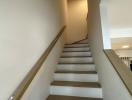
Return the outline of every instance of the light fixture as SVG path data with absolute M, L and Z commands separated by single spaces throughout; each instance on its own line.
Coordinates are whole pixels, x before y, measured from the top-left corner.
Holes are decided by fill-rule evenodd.
M 130 48 L 130 46 L 128 45 L 123 45 L 122 48 L 125 49 Z

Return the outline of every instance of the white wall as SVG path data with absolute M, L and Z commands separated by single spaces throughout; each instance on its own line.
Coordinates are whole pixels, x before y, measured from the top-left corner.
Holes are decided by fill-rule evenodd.
M 68 17 L 67 22 L 68 20 L 67 25 L 68 23 L 67 28 L 67 43 L 72 43 L 85 38 L 87 34 L 87 24 L 86 19 L 88 11 L 87 4 L 87 0 L 68 0 Z
M 22 100 L 47 100 L 45 99 L 49 96 L 50 90 L 49 92 L 51 82 L 53 81 L 53 75 L 56 69 L 57 65 L 57 64 L 59 60 L 58 58 L 60 57 L 62 50 L 63 49 L 59 47 L 63 47 L 63 42 L 64 44 L 63 37 L 64 36 L 62 36 L 55 46 L 53 50 L 51 52 L 44 64 L 43 63 L 42 67 L 38 73 L 35 77 L 31 84 L 27 90 L 22 98 Z
M 100 4 L 100 9 L 101 23 L 102 29 L 103 43 L 103 48 L 106 49 L 111 49 L 111 45 L 110 32 L 108 18 L 108 11 L 107 4 L 107 0 L 102 0 Z
M 0 100 L 7 100 L 8 98 L 16 88 L 18 84 L 22 81 L 24 77 L 35 63 L 49 45 L 64 24 L 62 21 L 62 16 L 61 3 L 64 3 L 64 0 L 11 0 L 1 0 L 0 3 L 0 34 L 0 67 Z M 44 70 L 42 70 L 41 69 L 37 79 L 35 79 L 33 84 L 36 84 L 32 87 L 41 86 L 36 89 L 38 90 L 34 90 L 33 89 L 32 94 L 25 95 L 29 98 L 28 100 L 44 100 L 48 94 L 48 89 L 44 87 L 42 90 L 43 85 L 48 86 L 51 80 L 51 75 L 50 77 L 48 72 L 53 72 L 53 68 L 52 70 L 51 67 L 56 67 L 56 63 L 58 55 L 59 55 L 62 48 L 63 42 L 60 43 L 58 43 L 52 52 L 55 52 L 55 55 L 51 55 L 54 57 L 49 56 Z M 41 94 L 35 94 L 37 92 L 40 93 Z M 34 99 L 30 97 L 31 96 L 35 97 L 34 98 Z M 44 84 L 39 84 L 42 82 Z M 46 74 L 42 73 L 41 72 L 46 72 L 44 73 Z M 43 77 L 43 80 L 40 81 Z M 35 80 L 39 80 L 38 82 L 36 81 Z M 33 92 L 33 91 L 37 91 L 34 93 Z M 40 97 L 37 99 L 35 98 Z
M 88 0 L 89 8 L 88 25 L 89 41 L 95 62 L 95 64 L 96 64 L 99 76 L 99 79 L 101 83 L 103 90 L 103 96 L 104 100 L 132 100 L 132 98 L 128 91 L 127 90 L 125 86 L 119 77 L 111 64 L 105 55 L 103 51 L 103 43 L 101 22 L 99 3 L 100 3 L 100 0 Z
M 131 3 L 132 5 L 132 0 L 108 0 L 108 6 L 107 4 L 108 12 L 108 18 L 110 26 L 110 32 L 111 38 L 127 37 L 132 37 L 132 13 L 130 13 L 132 8 Z
M 132 49 L 119 49 L 115 50 L 116 53 L 121 57 L 132 57 Z
M 132 39 L 132 13 L 130 13 L 132 8 L 131 3 L 132 5 L 132 0 L 105 0 L 109 2 L 107 2 L 107 6 L 108 12 L 107 10 L 108 16 L 109 25 L 110 31 L 110 37 L 112 38 L 111 43 L 112 41 L 112 49 L 121 49 L 122 46 L 125 45 L 127 45 L 131 44 L 132 41 L 128 41 L 126 40 L 125 44 L 124 43 L 122 40 L 126 39 L 125 38 L 129 38 L 131 37 Z M 118 44 L 114 43 L 114 39 L 115 40 L 118 42 L 120 42 L 120 44 Z

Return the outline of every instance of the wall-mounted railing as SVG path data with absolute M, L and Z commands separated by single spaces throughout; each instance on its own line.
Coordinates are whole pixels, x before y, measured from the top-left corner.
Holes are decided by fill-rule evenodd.
M 46 50 L 42 55 L 37 62 L 32 68 L 21 83 L 20 84 L 14 92 L 10 97 L 9 100 L 20 100 L 21 98 L 24 94 L 27 89 L 36 75 L 39 70 L 49 54 L 55 45 L 56 43 L 59 39 L 64 31 L 66 27 L 67 26 L 63 26 L 58 34 Z
M 122 81 L 125 85 L 131 95 L 132 95 L 132 73 L 128 68 L 127 66 L 119 57 L 114 51 L 115 50 L 107 49 L 109 50 L 104 50 L 105 53 L 111 63 L 118 74 Z

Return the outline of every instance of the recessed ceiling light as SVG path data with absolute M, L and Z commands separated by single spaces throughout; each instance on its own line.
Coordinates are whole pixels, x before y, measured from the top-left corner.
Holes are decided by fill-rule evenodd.
M 130 48 L 130 46 L 128 45 L 123 45 L 122 47 L 123 49 Z

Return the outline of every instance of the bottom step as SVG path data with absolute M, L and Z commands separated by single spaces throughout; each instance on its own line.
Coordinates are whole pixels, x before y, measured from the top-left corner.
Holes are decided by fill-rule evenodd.
M 59 95 L 72 96 L 83 97 L 98 98 L 102 98 L 102 89 L 99 83 L 95 82 L 78 82 L 62 81 L 55 81 L 51 84 L 50 89 L 50 94 L 53 95 Z
M 67 96 L 63 96 L 55 95 L 51 95 L 46 99 L 49 100 L 102 100 L 104 99 L 96 98 L 89 98 L 81 97 Z

